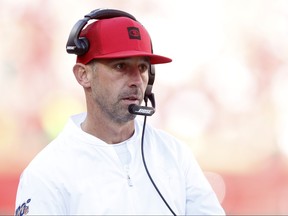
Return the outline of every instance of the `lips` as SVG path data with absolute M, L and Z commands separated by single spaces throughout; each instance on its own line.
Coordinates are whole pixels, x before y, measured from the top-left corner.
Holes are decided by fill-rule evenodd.
M 131 102 L 138 102 L 141 100 L 136 96 L 131 96 L 123 98 L 123 100 Z
M 127 100 L 138 100 L 140 99 L 136 96 L 130 96 L 123 99 Z
M 133 104 L 137 104 L 139 105 L 143 99 L 143 97 L 140 89 L 138 89 L 134 88 L 136 89 L 131 89 L 127 91 L 120 93 L 119 98 L 121 100 L 128 105 Z
M 123 97 L 122 98 L 123 101 L 129 104 L 140 104 L 141 98 L 139 96 L 132 94 L 134 95 L 127 95 Z

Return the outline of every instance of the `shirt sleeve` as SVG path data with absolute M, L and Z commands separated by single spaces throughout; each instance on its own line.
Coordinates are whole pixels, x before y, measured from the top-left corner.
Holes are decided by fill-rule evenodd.
M 186 149 L 185 154 L 185 158 L 184 162 L 186 166 L 186 215 L 225 215 L 225 212 L 220 203 L 213 189 L 204 174 L 196 160 L 189 149 Z
M 61 194 L 57 188 L 49 178 L 42 174 L 38 174 L 34 171 L 29 170 L 25 170 L 21 175 L 18 187 L 16 198 L 15 211 L 15 215 L 19 216 L 28 215 L 68 215 L 65 211 L 65 206 L 61 198 Z

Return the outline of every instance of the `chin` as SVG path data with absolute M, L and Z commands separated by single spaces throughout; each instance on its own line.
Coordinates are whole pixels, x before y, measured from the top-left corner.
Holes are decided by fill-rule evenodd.
M 121 117 L 118 116 L 117 118 L 114 118 L 114 122 L 118 123 L 119 124 L 124 124 L 134 120 L 136 117 L 136 115 L 132 114 L 130 114 L 127 110 L 127 113 Z

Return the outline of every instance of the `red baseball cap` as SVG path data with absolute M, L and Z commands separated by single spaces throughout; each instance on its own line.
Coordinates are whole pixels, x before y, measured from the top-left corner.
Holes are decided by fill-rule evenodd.
M 146 29 L 138 22 L 126 17 L 115 17 L 117 18 L 104 19 L 96 21 L 90 24 L 81 32 L 80 37 L 86 37 L 90 43 L 88 52 L 83 55 L 77 56 L 77 62 L 80 63 L 86 64 L 93 59 L 114 58 L 121 58 L 141 56 L 146 56 L 150 58 L 150 63 L 155 64 L 168 63 L 172 61 L 172 59 L 163 56 L 152 54 L 152 46 L 150 37 Z

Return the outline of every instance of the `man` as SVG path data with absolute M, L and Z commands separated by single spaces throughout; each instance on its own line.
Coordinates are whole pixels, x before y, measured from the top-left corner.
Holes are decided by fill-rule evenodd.
M 67 52 L 77 54 L 77 61 L 73 68 L 75 77 L 84 90 L 86 99 L 87 112 L 72 116 L 58 137 L 43 149 L 30 163 L 21 176 L 16 199 L 16 215 L 34 214 L 57 215 L 149 215 L 202 215 L 206 214 L 215 215 L 225 214 L 216 196 L 191 153 L 190 149 L 175 138 L 146 124 L 146 115 L 144 121 L 136 118 L 136 114 L 147 115 L 154 114 L 149 107 L 140 106 L 144 98 L 147 105 L 147 97 L 154 107 L 154 98 L 150 96 L 153 83 L 153 69 L 151 65 L 171 62 L 170 58 L 153 54 L 151 40 L 148 33 L 142 25 L 131 15 L 120 11 L 107 9 L 93 11 L 75 25 L 71 32 L 67 45 Z M 86 27 L 82 29 L 90 19 L 99 19 Z

